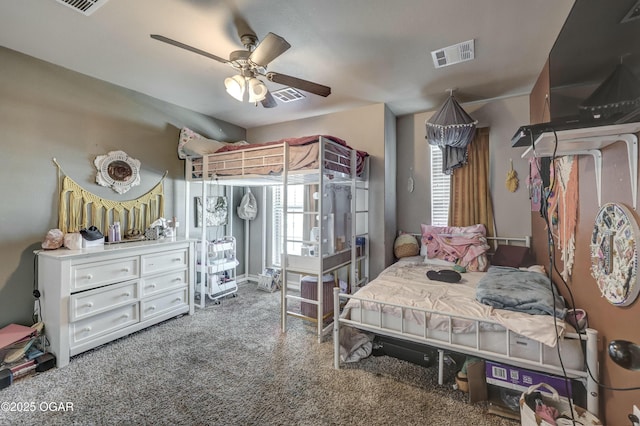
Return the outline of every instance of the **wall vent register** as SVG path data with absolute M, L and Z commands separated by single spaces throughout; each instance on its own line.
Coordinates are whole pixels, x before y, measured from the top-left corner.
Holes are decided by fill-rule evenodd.
M 474 39 L 433 51 L 431 53 L 435 68 L 439 68 L 474 59 L 475 58 L 474 49 Z
M 67 6 L 87 16 L 91 15 L 93 13 L 107 2 L 109 0 L 56 0 L 57 2 Z

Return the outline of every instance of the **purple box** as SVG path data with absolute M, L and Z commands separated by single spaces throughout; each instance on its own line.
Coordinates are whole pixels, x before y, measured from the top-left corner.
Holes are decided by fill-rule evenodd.
M 486 360 L 486 380 L 487 384 L 493 385 L 525 392 L 530 386 L 541 383 L 546 383 L 555 389 L 561 397 L 568 397 L 573 393 L 572 384 L 571 379 L 568 383 L 569 395 L 567 394 L 564 377 L 551 375 L 493 362 Z M 545 387 L 541 387 L 538 391 L 548 393 Z

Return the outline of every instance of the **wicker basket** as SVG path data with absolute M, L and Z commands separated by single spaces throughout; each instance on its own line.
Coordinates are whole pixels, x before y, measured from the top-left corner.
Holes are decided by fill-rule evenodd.
M 400 234 L 396 239 L 394 243 L 394 254 L 396 258 L 401 259 L 399 258 L 414 256 L 419 254 L 420 248 L 418 242 L 414 236 L 410 234 Z

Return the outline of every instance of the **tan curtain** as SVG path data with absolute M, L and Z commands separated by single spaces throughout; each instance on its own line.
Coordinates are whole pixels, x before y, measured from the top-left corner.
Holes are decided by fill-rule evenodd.
M 468 226 L 476 224 L 484 224 L 487 229 L 487 236 L 494 236 L 494 219 L 489 182 L 490 171 L 489 166 L 489 128 L 481 128 L 476 131 L 474 139 L 468 146 L 468 163 L 462 167 L 455 169 L 451 179 L 451 189 L 449 217 L 449 226 Z

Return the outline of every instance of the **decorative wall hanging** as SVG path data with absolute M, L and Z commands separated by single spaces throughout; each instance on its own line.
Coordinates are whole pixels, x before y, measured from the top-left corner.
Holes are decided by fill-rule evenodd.
M 578 156 L 569 155 L 556 159 L 550 170 L 551 190 L 548 200 L 548 209 L 547 216 L 557 235 L 558 245 L 562 255 L 563 269 L 561 274 L 564 280 L 568 280 L 571 274 L 575 256 L 575 231 L 577 223 L 578 207 Z
M 527 187 L 529 191 L 529 196 L 531 204 L 531 211 L 540 212 L 541 207 L 542 191 L 542 179 L 540 175 L 540 164 L 537 157 L 530 157 L 529 162 L 529 174 L 527 180 Z
M 413 192 L 415 187 L 415 183 L 413 175 L 413 167 L 410 167 L 409 172 L 410 170 L 410 174 L 407 181 L 407 190 L 410 194 L 411 193 Z
M 609 203 L 602 206 L 596 217 L 591 240 L 591 272 L 603 296 L 611 303 L 618 306 L 628 306 L 636 300 L 640 289 L 638 281 L 638 253 L 637 240 L 639 233 L 638 225 L 632 212 L 622 204 Z
M 208 196 L 206 202 L 205 215 L 206 227 L 227 225 L 228 208 L 226 196 Z M 196 205 L 196 227 L 201 227 L 203 222 L 203 218 L 202 197 L 195 197 Z
M 160 217 L 164 217 L 164 200 L 163 181 L 167 174 L 166 172 L 157 185 L 145 194 L 133 200 L 117 201 L 102 198 L 83 188 L 69 177 L 65 175 L 61 180 L 61 185 L 59 191 L 59 211 L 58 228 L 65 233 L 77 232 L 90 226 L 96 226 L 104 235 L 108 234 L 108 227 L 111 223 L 120 222 L 122 227 L 127 233 L 133 230 L 138 230 L 142 232 Z M 58 168 L 59 176 L 63 173 L 61 168 L 54 157 L 54 162 Z
M 97 169 L 96 181 L 100 186 L 110 187 L 116 192 L 120 194 L 126 193 L 132 187 L 140 184 L 140 161 L 132 158 L 122 151 L 112 151 L 105 155 L 100 155 L 95 158 L 94 163 Z
M 514 192 L 518 189 L 519 185 L 519 181 L 517 173 L 514 169 L 512 159 L 510 159 L 510 170 L 508 171 L 505 183 L 506 187 L 509 191 L 513 193 Z

